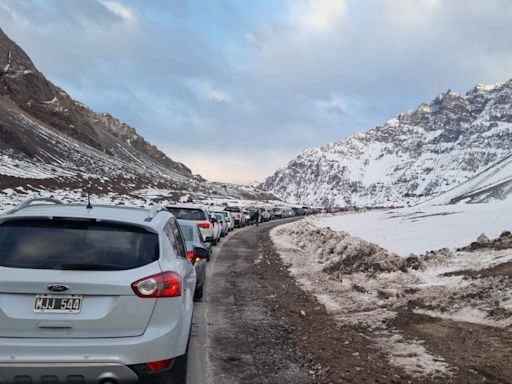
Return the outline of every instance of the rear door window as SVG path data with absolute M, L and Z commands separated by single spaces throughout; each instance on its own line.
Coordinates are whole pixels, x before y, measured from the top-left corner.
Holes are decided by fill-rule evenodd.
M 186 247 L 184 238 L 179 228 L 179 226 L 175 220 L 170 220 L 169 224 L 172 232 L 176 240 L 176 244 L 178 251 L 178 256 L 185 258 L 186 258 Z
M 185 239 L 185 241 L 190 241 L 191 243 L 194 239 L 193 233 L 193 229 L 191 226 L 185 225 L 180 225 L 181 230 Z
M 76 270 L 124 270 L 137 268 L 158 260 L 159 256 L 158 235 L 141 228 L 122 224 L 81 220 L 58 218 L 53 219 L 8 221 L 0 224 L 0 266 L 15 268 Z
M 178 219 L 190 220 L 197 221 L 203 220 L 207 220 L 207 218 L 203 210 L 194 208 L 185 208 L 171 207 L 166 208 Z

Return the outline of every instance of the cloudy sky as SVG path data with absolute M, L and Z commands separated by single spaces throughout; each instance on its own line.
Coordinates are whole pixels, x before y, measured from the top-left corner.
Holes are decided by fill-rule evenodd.
M 210 180 L 246 182 L 263 179 L 305 149 L 340 139 L 355 132 L 368 129 L 449 89 L 463 93 L 476 84 L 504 81 L 512 78 L 512 2 L 508 0 L 105 0 L 0 0 L 0 27 L 29 54 L 38 67 L 48 78 L 97 111 L 107 111 L 131 125 L 174 159 L 181 161 Z

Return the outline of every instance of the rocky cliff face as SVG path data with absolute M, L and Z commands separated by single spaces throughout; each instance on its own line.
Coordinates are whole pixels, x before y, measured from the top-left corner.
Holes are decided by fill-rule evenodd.
M 371 130 L 328 145 L 324 147 L 307 150 L 262 183 L 260 187 L 284 199 L 304 204 L 329 206 L 338 205 L 400 205 L 418 202 L 447 191 L 479 174 L 512 153 L 512 80 L 506 83 L 489 86 L 477 85 L 464 96 L 449 91 L 439 96 L 430 103 L 421 105 L 414 110 L 400 114 L 386 123 Z
M 95 148 L 110 154 L 114 153 L 118 142 L 111 139 L 116 138 L 120 140 L 123 146 L 131 147 L 137 151 L 170 168 L 190 176 L 191 172 L 185 165 L 173 161 L 155 147 L 150 144 L 131 127 L 108 114 L 97 114 L 86 106 L 74 100 L 65 92 L 50 82 L 36 68 L 24 51 L 11 40 L 0 29 L 0 94 L 6 96 L 27 113 L 57 130 Z

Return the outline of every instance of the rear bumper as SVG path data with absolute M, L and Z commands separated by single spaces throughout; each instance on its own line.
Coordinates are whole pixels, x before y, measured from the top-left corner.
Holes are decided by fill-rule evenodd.
M 31 383 L 52 384 L 71 383 L 75 384 L 112 383 L 138 383 L 139 377 L 133 370 L 126 366 L 119 364 L 77 363 L 58 364 L 54 363 L 40 364 L 6 363 L 0 363 L 0 382 L 3 384 L 14 384 Z
M 81 363 L 58 363 L 36 364 L 4 363 L 0 363 L 0 379 L 2 384 L 117 384 L 167 384 L 172 377 L 179 373 L 175 366 L 176 359 L 167 370 L 151 373 L 145 366 L 141 365 L 126 366 L 119 364 Z
M 172 300 L 178 302 L 181 298 L 164 298 L 158 300 L 150 322 L 144 334 L 135 337 L 95 338 L 0 338 L 0 366 L 12 364 L 25 364 L 33 366 L 45 366 L 56 363 L 61 365 L 78 364 L 89 364 L 100 366 L 107 364 L 113 364 L 113 366 L 126 366 L 167 359 L 183 355 L 186 350 L 190 328 L 192 312 L 172 311 L 176 306 L 171 304 Z M 3 377 L 3 370 L 0 368 L 0 383 L 4 384 Z

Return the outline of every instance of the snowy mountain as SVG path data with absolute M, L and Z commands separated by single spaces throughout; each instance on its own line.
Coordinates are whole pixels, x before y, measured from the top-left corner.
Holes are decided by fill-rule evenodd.
M 399 205 L 423 201 L 448 191 L 484 172 L 488 176 L 492 174 L 503 187 L 483 195 L 481 191 L 475 201 L 484 201 L 491 198 L 500 199 L 508 196 L 512 187 L 512 165 L 503 170 L 503 162 L 510 162 L 509 157 L 512 153 L 512 80 L 505 83 L 488 86 L 478 85 L 462 96 L 450 91 L 437 97 L 429 104 L 422 104 L 414 110 L 403 113 L 370 131 L 360 133 L 321 148 L 307 150 L 263 182 L 260 187 L 287 201 L 311 205 L 337 206 L 356 205 L 360 206 Z M 495 181 L 489 179 L 489 184 L 474 183 L 454 192 L 448 200 L 462 200 L 462 192 L 468 195 L 473 189 L 491 185 Z
M 504 200 L 512 196 L 512 154 L 511 154 L 473 177 L 442 194 L 424 202 L 431 205 L 453 204 L 458 202 L 473 203 L 484 203 L 499 200 Z
M 251 198 L 270 195 L 254 189 L 232 187 L 228 188 L 220 184 L 207 182 L 199 176 L 195 175 L 183 164 L 174 161 L 137 133 L 135 129 L 106 113 L 97 113 L 86 106 L 72 99 L 67 93 L 50 82 L 36 68 L 26 53 L 0 30 L 0 194 L 6 190 L 35 191 L 61 189 L 82 189 L 89 185 L 92 193 L 131 193 L 138 190 L 152 188 L 169 191 L 170 198 L 178 199 L 184 196 L 229 196 Z

